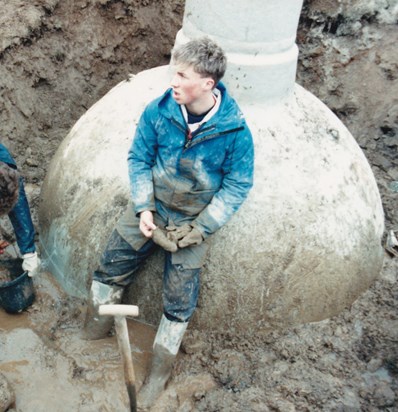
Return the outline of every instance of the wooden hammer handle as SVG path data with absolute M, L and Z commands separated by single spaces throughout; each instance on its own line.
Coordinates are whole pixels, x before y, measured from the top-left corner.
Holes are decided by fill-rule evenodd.
M 137 317 L 139 314 L 139 310 L 138 306 L 133 305 L 113 304 L 110 304 L 106 305 L 100 305 L 98 311 L 99 315 L 116 316 L 130 316 Z

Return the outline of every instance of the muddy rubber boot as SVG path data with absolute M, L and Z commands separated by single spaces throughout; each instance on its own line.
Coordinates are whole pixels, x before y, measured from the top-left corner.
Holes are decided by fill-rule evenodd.
M 83 333 L 83 338 L 89 340 L 95 340 L 105 338 L 113 325 L 114 319 L 110 316 L 100 316 L 98 313 L 99 306 L 105 304 L 118 304 L 121 302 L 123 290 L 125 288 L 112 285 L 107 285 L 97 281 L 93 280 L 90 291 L 88 306 L 86 314 L 85 323 Z
M 138 395 L 138 406 L 139 410 L 145 410 L 149 408 L 153 405 L 164 389 L 167 382 L 171 374 L 174 361 L 176 357 L 184 334 L 189 322 L 176 322 L 170 321 L 163 315 L 156 335 L 153 347 L 153 353 L 152 364 L 150 373 Z

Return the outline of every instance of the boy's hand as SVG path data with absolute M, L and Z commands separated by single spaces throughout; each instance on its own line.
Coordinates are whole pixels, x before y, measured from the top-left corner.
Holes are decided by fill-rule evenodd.
M 150 238 L 153 236 L 153 232 L 157 227 L 153 222 L 153 213 L 150 211 L 144 211 L 140 213 L 140 222 L 139 226 L 140 230 L 143 234 L 145 237 Z

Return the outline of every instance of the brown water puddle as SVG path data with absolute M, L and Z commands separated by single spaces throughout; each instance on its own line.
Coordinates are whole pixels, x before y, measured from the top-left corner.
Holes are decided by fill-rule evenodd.
M 29 317 L 27 312 L 23 312 L 16 314 L 11 314 L 7 313 L 4 309 L 0 308 L 0 332 L 7 332 L 17 328 L 29 328 L 30 324 Z
M 84 341 L 81 336 L 85 309 L 81 302 L 72 300 L 64 294 L 50 274 L 43 274 L 34 279 L 36 300 L 27 310 L 17 314 L 9 314 L 0 308 L 0 372 L 4 374 L 16 395 L 16 410 L 25 412 L 70 411 L 88 412 L 97 411 L 114 411 L 123 412 L 129 410 L 128 399 L 123 373 L 123 367 L 116 336 L 96 341 Z M 142 384 L 148 371 L 152 354 L 152 345 L 156 329 L 135 320 L 127 319 L 137 390 Z

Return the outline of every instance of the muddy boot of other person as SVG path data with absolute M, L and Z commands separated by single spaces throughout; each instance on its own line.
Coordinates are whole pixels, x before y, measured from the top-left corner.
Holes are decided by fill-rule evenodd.
M 89 299 L 84 328 L 83 333 L 83 338 L 89 340 L 95 340 L 105 338 L 108 334 L 113 325 L 114 320 L 112 316 L 99 316 L 98 309 L 100 305 L 109 304 L 119 304 L 121 301 L 124 287 L 112 285 L 107 285 L 97 281 L 93 280 L 90 291 Z
M 189 322 L 176 322 L 168 320 L 163 314 L 156 336 L 153 347 L 153 353 L 152 364 L 150 373 L 138 395 L 138 406 L 140 410 L 144 410 L 152 406 L 163 391 L 172 371 L 174 361 L 177 355 L 184 334 Z

